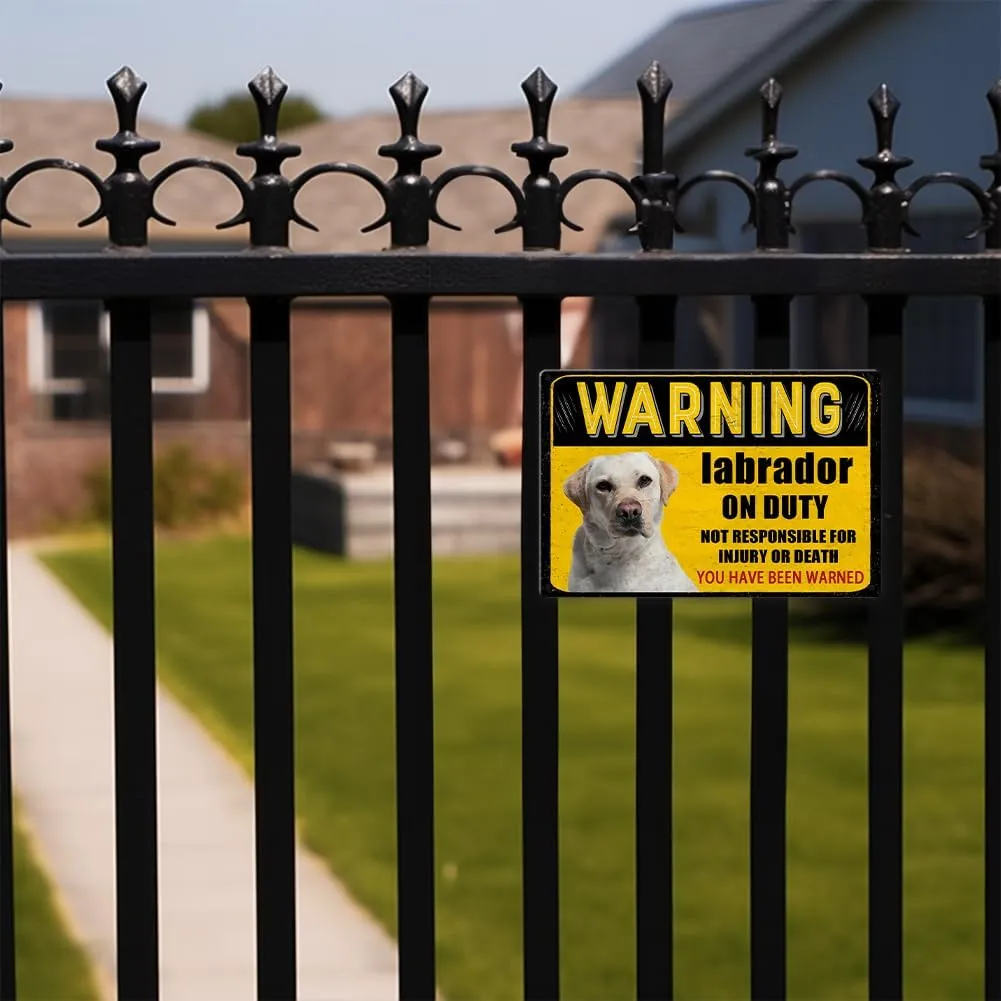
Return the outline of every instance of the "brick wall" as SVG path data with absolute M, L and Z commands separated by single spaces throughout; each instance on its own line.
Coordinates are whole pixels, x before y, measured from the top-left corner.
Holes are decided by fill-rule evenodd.
M 391 437 L 390 320 L 385 302 L 331 305 L 300 302 L 293 312 L 292 326 L 293 459 L 298 465 L 323 457 L 331 439 L 362 438 L 377 441 L 388 457 Z M 86 503 L 83 475 L 97 463 L 108 461 L 109 443 L 107 424 L 54 422 L 39 418 L 27 380 L 27 308 L 21 303 L 8 303 L 4 309 L 4 346 L 9 482 L 8 516 L 12 535 L 44 531 L 56 521 L 78 516 Z M 520 355 L 512 344 L 506 320 L 513 304 L 456 300 L 433 303 L 430 323 L 431 421 L 433 436 L 463 435 L 480 458 L 491 433 L 520 419 L 512 407 L 520 386 Z M 249 383 L 248 310 L 241 300 L 221 300 L 211 304 L 211 386 L 207 394 L 155 398 L 157 445 L 184 440 L 208 457 L 231 459 L 246 467 L 249 453 Z M 588 346 L 585 334 L 572 361 L 575 368 L 587 365 Z

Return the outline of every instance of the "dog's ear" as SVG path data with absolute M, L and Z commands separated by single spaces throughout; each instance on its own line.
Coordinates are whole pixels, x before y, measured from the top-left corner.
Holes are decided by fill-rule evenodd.
M 590 460 L 564 481 L 563 490 L 568 499 L 582 511 L 586 512 L 588 501 L 586 487 L 586 474 L 591 464 Z
M 669 464 L 659 459 L 654 459 L 654 462 L 659 472 L 662 503 L 666 506 L 669 498 L 673 493 L 677 487 L 679 480 L 679 475 L 677 470 Z

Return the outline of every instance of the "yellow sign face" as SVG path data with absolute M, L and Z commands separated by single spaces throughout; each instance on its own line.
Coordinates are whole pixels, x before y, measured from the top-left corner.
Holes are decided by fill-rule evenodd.
M 557 372 L 542 373 L 542 593 L 548 595 L 697 595 L 876 596 L 879 592 L 878 561 L 878 375 L 873 372 Z

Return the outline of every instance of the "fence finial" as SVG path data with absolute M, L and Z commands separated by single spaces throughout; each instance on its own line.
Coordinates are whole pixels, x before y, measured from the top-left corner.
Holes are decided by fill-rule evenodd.
M 636 81 L 640 97 L 642 113 L 642 174 L 654 174 L 664 171 L 664 133 L 667 101 L 673 87 L 673 81 L 666 74 L 658 60 L 653 60 Z
M 5 180 L 2 174 L 0 174 L 0 243 L 2 243 L 2 227 L 4 220 L 9 218 L 6 209 L 5 184 Z M 8 153 L 14 148 L 14 144 L 11 139 L 0 136 L 0 154 Z M 0 93 L 3 89 L 3 84 L 0 80 Z
M 1001 78 L 990 88 L 986 96 L 992 113 L 999 155 L 1001 155 Z
M 255 103 L 258 113 L 261 134 L 266 137 L 273 137 L 277 135 L 278 121 L 281 105 L 288 91 L 288 84 L 281 79 L 271 66 L 265 66 L 247 86 Z
M 798 155 L 798 149 L 777 139 L 779 115 L 783 91 L 779 81 L 773 77 L 766 80 L 759 91 L 762 114 L 760 144 L 745 148 L 745 154 L 758 162 L 758 172 L 755 182 L 755 222 L 758 249 L 786 249 L 789 245 L 789 236 L 794 231 L 790 221 L 791 195 L 783 180 L 778 177 L 778 169 L 781 163 Z
M 246 85 L 257 111 L 257 138 L 236 146 L 236 154 L 255 161 L 253 175 L 239 186 L 244 204 L 237 214 L 218 225 L 217 229 L 228 229 L 246 222 L 250 223 L 250 245 L 257 247 L 288 247 L 288 231 L 292 221 L 315 231 L 316 227 L 296 212 L 291 182 L 281 171 L 282 163 L 300 154 L 303 148 L 290 142 L 282 142 L 278 137 L 278 119 L 281 114 L 281 103 L 288 92 L 288 85 L 270 66 L 266 66 Z
M 577 170 L 560 184 L 558 203 L 561 224 L 579 232 L 582 228 L 569 220 L 563 210 L 564 201 L 575 188 L 586 181 L 601 180 L 613 183 L 625 192 L 632 201 L 636 212 L 636 223 L 628 232 L 638 234 L 644 250 L 669 250 L 673 248 L 675 232 L 683 232 L 676 219 L 679 178 L 664 169 L 664 129 L 666 102 L 673 84 L 655 59 L 637 80 L 642 110 L 643 138 L 641 173 L 628 180 L 618 172 L 600 169 Z
M 894 124 L 901 105 L 886 83 L 882 83 L 867 100 L 875 124 L 877 153 L 858 158 L 857 164 L 873 173 L 874 179 L 869 192 L 870 199 L 865 219 L 870 249 L 885 249 L 896 250 L 901 248 L 903 231 L 916 236 L 907 219 L 907 194 L 896 181 L 898 171 L 911 165 L 912 159 L 896 155 L 892 149 Z
M 15 147 L 12 139 L 0 137 L 0 154 L 9 152 Z M 4 86 L 2 81 L 0 81 L 0 91 L 2 91 Z
M 134 134 L 137 127 L 139 105 L 149 85 L 133 71 L 132 67 L 124 66 L 106 82 L 116 109 L 120 131 Z
M 679 180 L 675 174 L 665 171 L 664 137 L 667 100 L 674 85 L 657 60 L 653 60 L 637 80 L 642 119 L 642 173 L 631 180 L 638 197 L 636 231 L 645 250 L 668 250 L 673 248 L 675 231 L 679 229 L 676 219 L 676 197 Z
M 883 83 L 870 95 L 868 102 L 874 121 L 877 138 L 877 147 L 880 153 L 889 155 L 884 159 L 896 159 L 892 153 L 893 132 L 896 118 L 900 108 L 900 102 L 889 88 L 887 84 Z
M 780 106 L 783 94 L 782 87 L 777 79 L 771 76 L 762 86 L 759 91 L 762 105 L 762 142 L 774 141 L 777 134 L 777 126 Z
M 399 175 L 419 174 L 424 161 L 438 156 L 442 151 L 442 146 L 423 142 L 418 135 L 420 115 L 429 90 L 428 86 L 412 72 L 407 72 L 388 89 L 396 110 L 400 127 L 400 136 L 394 143 L 381 145 L 378 151 L 380 156 L 396 159 Z
M 296 214 L 290 179 L 283 175 L 282 166 L 285 160 L 299 156 L 303 150 L 297 145 L 278 139 L 278 123 L 282 104 L 289 87 L 271 66 L 265 66 L 248 84 L 248 89 L 254 101 L 258 116 L 258 138 L 237 145 L 237 155 L 254 160 L 255 169 L 243 192 L 244 204 L 240 214 L 218 227 L 227 228 L 249 221 L 251 246 L 288 248 L 290 241 L 290 225 L 292 221 L 315 231 L 316 227 Z
M 301 155 L 301 147 L 278 140 L 278 123 L 282 104 L 289 88 L 285 81 L 270 66 L 266 66 L 248 83 L 248 89 L 254 101 L 258 116 L 258 138 L 241 144 L 237 147 L 238 155 L 254 159 L 256 166 L 255 177 L 281 173 L 281 165 L 286 160 Z
M 911 158 L 898 156 L 892 151 L 895 120 L 901 106 L 899 101 L 885 83 L 877 88 L 867 101 L 873 118 L 876 135 L 877 153 L 858 158 L 858 164 L 874 173 L 876 185 L 894 184 L 896 172 L 914 163 Z
M 980 157 L 979 167 L 992 173 L 993 179 L 986 192 L 993 205 L 993 218 L 991 226 L 986 232 L 986 246 L 990 249 L 1001 249 L 1001 78 L 990 88 L 986 96 L 994 122 L 996 141 L 996 148 L 994 152 Z
M 561 240 L 561 214 L 558 179 L 551 171 L 552 160 L 568 155 L 568 146 L 549 142 L 549 127 L 551 110 L 558 88 L 541 67 L 537 67 L 522 83 L 521 88 L 528 103 L 533 134 L 531 139 L 511 144 L 512 153 L 528 161 L 529 173 L 522 186 L 525 198 L 525 213 L 523 223 L 523 248 L 528 249 L 559 249 Z
M 117 131 L 114 136 L 96 141 L 95 148 L 112 156 L 115 161 L 114 171 L 103 181 L 102 206 L 91 216 L 79 224 L 82 228 L 103 217 L 107 218 L 111 242 L 114 246 L 135 248 L 144 247 L 148 244 L 148 224 L 151 218 L 169 227 L 176 224 L 160 214 L 153 205 L 154 186 L 142 172 L 140 162 L 143 157 L 161 149 L 160 142 L 142 137 L 137 133 L 138 111 L 148 84 L 127 64 L 105 82 L 116 109 Z
M 531 172 L 536 176 L 546 176 L 553 160 L 568 155 L 569 147 L 549 142 L 549 131 L 551 111 L 558 88 L 541 67 L 537 67 L 520 85 L 529 107 L 533 137 L 529 140 L 515 143 L 511 145 L 512 152 L 528 161 Z
M 408 71 L 388 89 L 396 110 L 400 127 L 400 136 L 395 142 L 379 146 L 379 156 L 395 159 L 397 166 L 395 174 L 385 184 L 386 215 L 390 223 L 392 247 L 422 247 L 428 244 L 430 236 L 430 221 L 432 216 L 431 193 L 431 182 L 423 173 L 423 162 L 442 154 L 441 145 L 423 142 L 418 135 L 421 111 L 429 90 L 428 86 L 412 72 Z
M 383 146 L 388 151 L 382 155 L 393 157 L 395 152 L 421 153 L 421 161 L 436 156 L 442 151 L 439 146 L 423 143 L 418 137 L 419 121 L 422 108 L 429 92 L 427 84 L 412 72 L 408 71 L 388 89 L 397 112 L 401 133 L 400 139 L 396 143 Z
M 546 176 L 553 160 L 568 155 L 569 147 L 549 142 L 549 127 L 552 107 L 558 88 L 541 67 L 537 67 L 522 83 L 521 87 L 529 107 L 532 135 L 530 140 L 513 143 L 510 148 L 515 155 L 527 160 L 532 174 L 536 176 Z

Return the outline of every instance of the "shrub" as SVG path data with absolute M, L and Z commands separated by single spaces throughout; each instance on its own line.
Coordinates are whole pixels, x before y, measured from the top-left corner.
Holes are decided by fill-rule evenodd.
M 110 466 L 109 462 L 102 462 L 93 466 L 83 474 L 83 486 L 88 499 L 87 514 L 90 519 L 101 524 L 110 523 L 111 513 L 111 489 Z
M 904 593 L 908 613 L 934 620 L 974 620 L 981 614 L 985 591 L 984 504 L 983 500 L 984 480 L 982 467 L 972 465 L 939 450 L 923 449 L 905 457 L 904 476 Z
M 246 498 L 246 485 L 242 470 L 229 463 L 208 461 L 200 457 L 186 444 L 177 444 L 163 450 L 154 457 L 153 482 L 155 523 L 160 527 L 177 529 L 199 526 L 239 514 Z M 88 511 L 91 518 L 106 525 L 111 520 L 111 480 L 109 463 L 104 462 L 88 470 L 83 477 L 88 500 Z
M 909 450 L 904 459 L 903 587 L 907 630 L 914 634 L 946 629 L 975 633 L 983 626 L 986 566 L 984 542 L 983 469 L 937 448 L 923 447 Z M 806 600 L 799 606 L 806 621 L 834 626 L 840 632 L 858 636 L 866 621 L 868 602 L 846 599 L 820 601 Z

